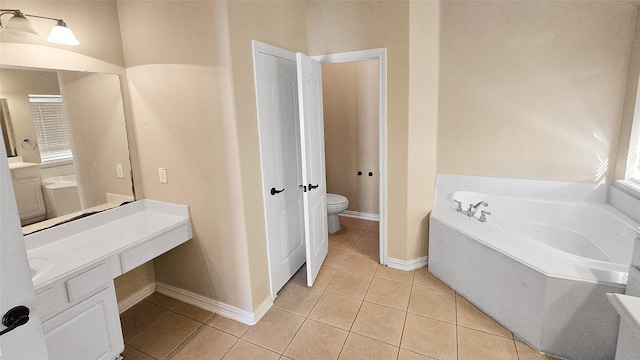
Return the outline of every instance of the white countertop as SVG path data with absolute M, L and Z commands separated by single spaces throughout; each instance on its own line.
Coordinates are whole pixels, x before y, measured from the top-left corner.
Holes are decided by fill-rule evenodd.
M 30 167 L 38 166 L 40 165 L 36 163 L 32 163 L 24 162 L 22 156 L 18 156 L 14 157 L 8 158 L 8 161 L 9 169 L 14 169 Z
M 13 170 L 14 169 L 24 168 L 31 167 L 35 167 L 40 165 L 35 163 L 19 162 L 11 162 L 13 163 L 9 163 L 9 169 Z
M 150 200 L 140 200 L 68 223 L 24 236 L 28 259 L 47 259 L 51 261 L 51 265 L 40 274 L 36 275 L 33 280 L 36 289 L 56 281 L 78 269 L 90 266 L 112 256 L 119 254 L 180 227 L 187 225 L 189 229 L 189 239 L 191 232 L 190 220 L 187 206 L 166 203 Z

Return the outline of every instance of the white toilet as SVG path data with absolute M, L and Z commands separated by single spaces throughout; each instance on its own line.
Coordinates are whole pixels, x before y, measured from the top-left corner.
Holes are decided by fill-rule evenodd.
M 327 203 L 328 229 L 329 233 L 334 233 L 340 230 L 341 228 L 338 214 L 347 209 L 349 202 L 347 198 L 343 196 L 335 194 L 327 193 L 326 196 Z

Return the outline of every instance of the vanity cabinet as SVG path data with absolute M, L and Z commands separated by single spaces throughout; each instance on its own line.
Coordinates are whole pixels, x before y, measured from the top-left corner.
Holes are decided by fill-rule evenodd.
M 107 263 L 102 263 L 93 267 L 75 272 L 52 284 L 38 289 L 36 293 L 37 310 L 41 318 L 45 342 L 50 360 L 108 360 L 117 358 L 124 347 L 114 286 Z
M 42 324 L 45 342 L 50 360 L 108 360 L 116 358 L 124 347 L 113 281 L 109 279 L 106 283 L 99 286 L 92 284 L 96 289 L 79 300 L 58 304 L 62 311 L 53 313 L 51 317 L 43 321 Z M 73 347 L 68 343 L 73 339 Z M 88 282 L 85 286 L 89 286 Z
M 124 348 L 114 288 L 112 282 L 108 287 L 83 301 L 76 303 L 71 308 L 47 321 L 42 322 L 45 342 L 50 360 L 109 360 L 117 358 Z M 73 346 L 69 346 L 69 339 L 73 339 Z
M 42 191 L 40 174 L 38 164 L 19 162 L 9 164 L 15 194 L 16 198 L 21 225 L 27 225 L 32 223 L 41 221 L 46 219 L 46 210 Z
M 36 295 L 37 312 L 41 318 L 45 341 L 50 360 L 117 360 L 124 347 L 116 297 L 113 282 L 114 278 L 162 254 L 192 238 L 191 224 L 186 206 L 147 200 L 141 200 L 66 224 L 25 236 Z M 50 266 L 36 265 L 49 262 Z

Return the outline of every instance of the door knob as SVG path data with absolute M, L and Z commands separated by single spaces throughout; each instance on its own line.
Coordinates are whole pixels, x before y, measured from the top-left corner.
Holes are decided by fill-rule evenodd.
M 0 332 L 0 335 L 7 333 L 22 325 L 26 324 L 29 320 L 29 315 L 30 311 L 27 307 L 23 306 L 16 306 L 8 311 L 2 318 L 2 324 L 7 327 Z
M 319 184 L 315 185 L 309 184 L 308 186 L 309 190 L 311 190 L 319 187 Z
M 286 189 L 283 188 L 282 190 L 278 190 L 275 188 L 271 188 L 270 193 L 272 194 L 270 195 L 274 195 L 282 192 Z

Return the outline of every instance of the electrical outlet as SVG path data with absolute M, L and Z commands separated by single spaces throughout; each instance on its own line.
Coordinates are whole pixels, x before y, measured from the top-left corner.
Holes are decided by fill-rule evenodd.
M 160 183 L 167 183 L 167 179 L 166 168 L 162 167 L 159 167 L 158 170 L 159 175 L 159 179 Z
M 123 169 L 122 164 L 118 164 L 120 163 L 116 164 L 116 170 L 118 179 L 119 178 L 124 178 Z

